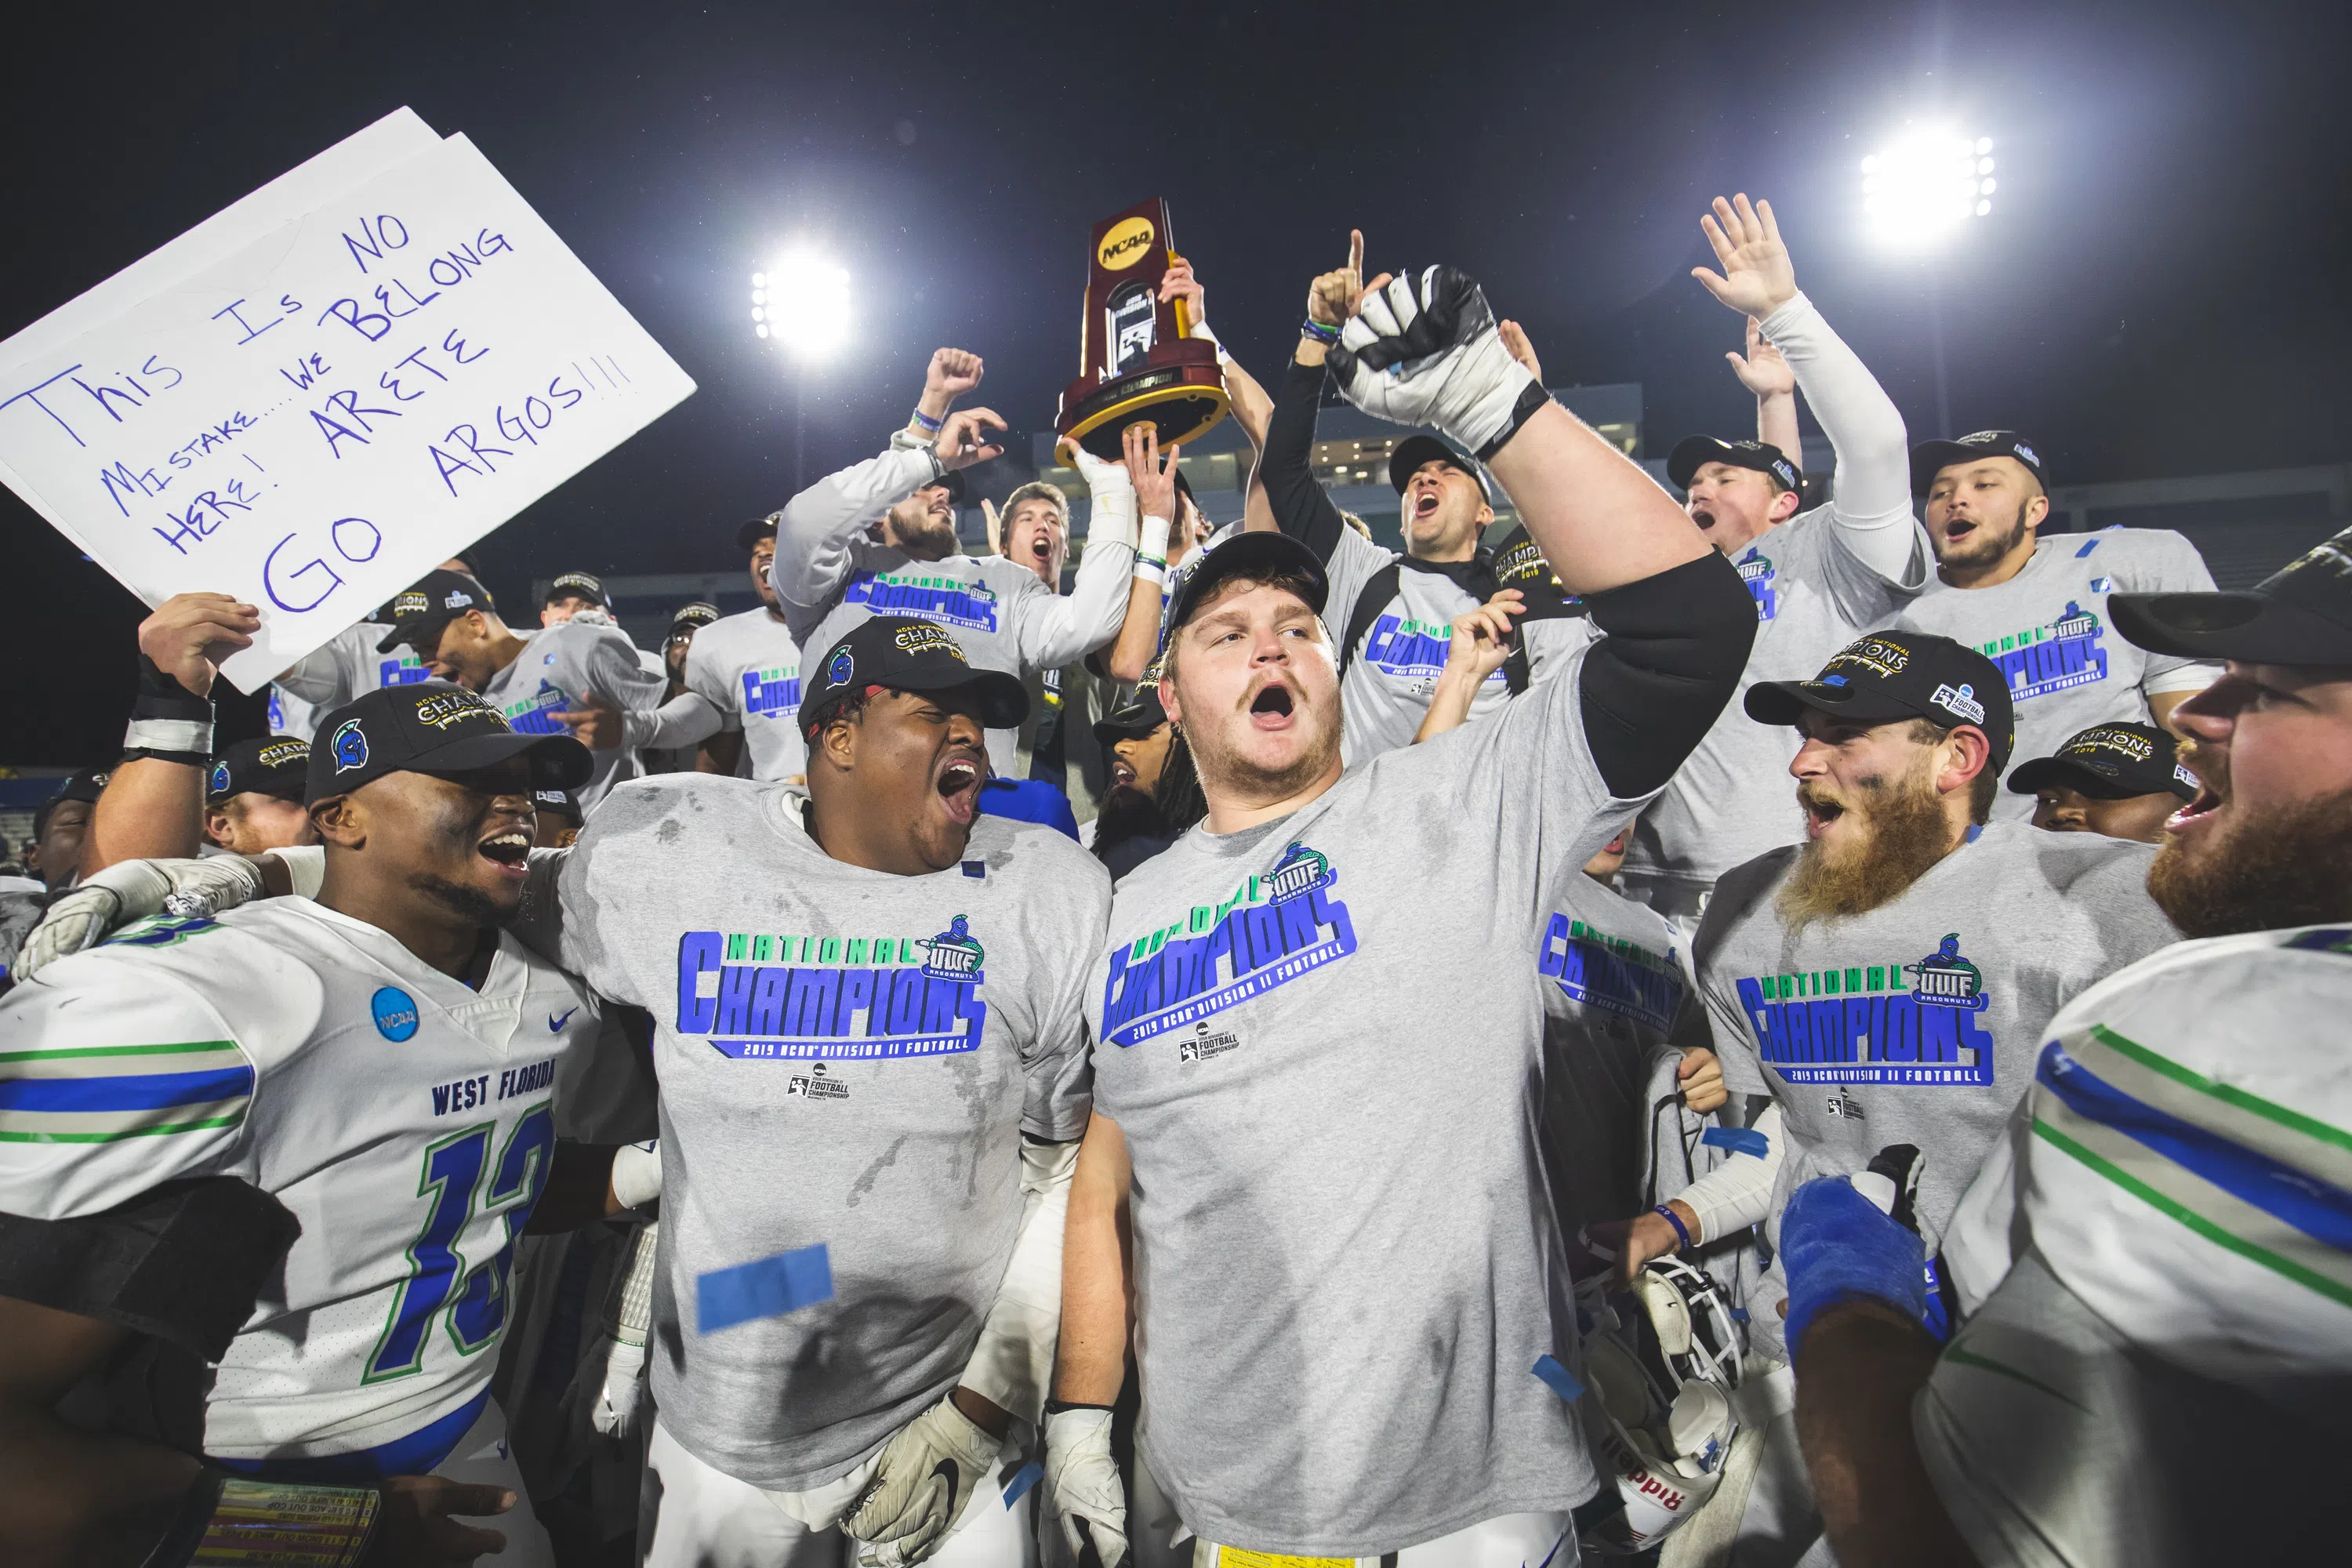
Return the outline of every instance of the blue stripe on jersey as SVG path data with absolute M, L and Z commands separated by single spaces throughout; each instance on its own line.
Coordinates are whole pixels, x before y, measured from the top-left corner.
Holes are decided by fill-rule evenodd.
M 408 1435 L 375 1447 L 343 1454 L 302 1458 L 252 1459 L 211 1457 L 215 1462 L 237 1472 L 282 1482 L 316 1485 L 359 1484 L 394 1476 L 427 1474 L 448 1457 L 480 1415 L 490 1396 L 487 1387 L 460 1408 Z
M 248 1065 L 215 1070 L 182 1073 L 84 1078 L 28 1078 L 0 1079 L 0 1110 L 58 1112 L 102 1113 L 206 1103 L 251 1095 L 255 1073 Z
M 2352 1251 L 2352 1194 L 2298 1169 L 2137 1099 L 2092 1073 L 2053 1040 L 2046 1046 L 2037 1068 L 2036 1079 L 2078 1116 L 2113 1128 L 2235 1197 L 2332 1247 Z

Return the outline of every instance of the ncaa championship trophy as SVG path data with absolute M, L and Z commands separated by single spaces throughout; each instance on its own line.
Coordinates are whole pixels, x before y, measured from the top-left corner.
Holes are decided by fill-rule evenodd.
M 1154 423 L 1160 447 L 1190 442 L 1220 422 L 1229 407 L 1213 342 L 1186 336 L 1192 326 L 1183 300 L 1159 300 L 1159 287 L 1175 254 L 1165 201 L 1155 197 L 1098 223 L 1093 229 L 1082 335 L 1081 375 L 1062 393 L 1055 429 L 1097 457 L 1116 463 L 1122 458 L 1122 431 L 1136 423 Z

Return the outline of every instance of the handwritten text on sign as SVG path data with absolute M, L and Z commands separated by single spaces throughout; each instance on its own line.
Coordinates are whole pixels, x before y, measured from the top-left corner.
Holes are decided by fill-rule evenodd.
M 0 380 L 0 459 L 33 502 L 148 603 L 196 588 L 231 594 L 262 607 L 262 636 L 224 670 L 248 691 L 585 466 L 693 391 L 690 381 L 474 148 L 459 136 L 422 153 Z

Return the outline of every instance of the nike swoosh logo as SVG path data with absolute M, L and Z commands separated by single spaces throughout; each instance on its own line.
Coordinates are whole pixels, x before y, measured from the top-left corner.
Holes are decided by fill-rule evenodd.
M 572 1009 L 568 1010 L 560 1016 L 551 1015 L 548 1021 L 551 1033 L 560 1033 L 567 1021 L 579 1010 L 576 1005 Z

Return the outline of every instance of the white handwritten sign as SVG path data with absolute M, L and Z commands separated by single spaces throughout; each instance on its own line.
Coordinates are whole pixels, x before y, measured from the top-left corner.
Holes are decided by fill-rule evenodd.
M 635 432 L 695 390 L 692 383 L 464 137 L 433 141 L 405 110 L 289 174 L 0 346 L 0 478 L 149 605 L 186 590 L 228 592 L 261 608 L 257 645 L 227 660 L 223 672 L 248 692 Z M 358 172 L 358 184 L 331 188 L 337 167 Z

